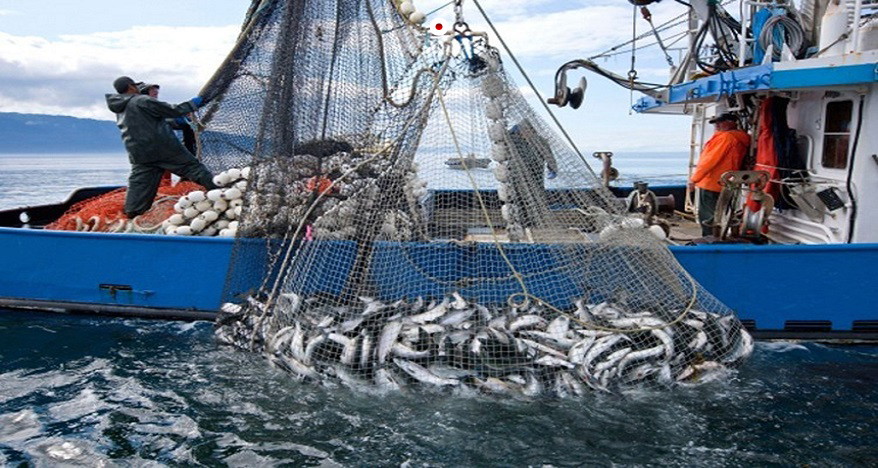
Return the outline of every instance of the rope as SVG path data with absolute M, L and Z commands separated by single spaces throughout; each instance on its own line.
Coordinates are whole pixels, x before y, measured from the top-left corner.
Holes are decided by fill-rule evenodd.
M 795 20 L 785 15 L 775 15 L 768 19 L 765 23 L 758 38 L 760 46 L 766 51 L 772 45 L 772 56 L 773 60 L 780 60 L 782 52 L 782 44 L 785 42 L 792 51 L 794 55 L 798 55 L 804 43 L 804 32 L 800 24 Z M 781 37 L 775 38 L 775 28 L 781 27 L 780 33 Z

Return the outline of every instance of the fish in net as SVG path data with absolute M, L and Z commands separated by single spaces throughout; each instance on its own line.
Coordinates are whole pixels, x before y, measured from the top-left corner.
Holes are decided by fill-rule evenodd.
M 639 216 L 628 214 L 579 154 L 563 143 L 525 101 L 485 36 L 458 25 L 448 34 L 432 35 L 414 20 L 414 13 L 393 2 L 373 0 L 254 1 L 237 47 L 204 90 L 211 103 L 201 110 L 200 158 L 215 171 L 246 166 L 251 169 L 238 226 L 228 285 L 255 274 L 258 286 L 223 306 L 215 334 L 221 342 L 265 355 L 274 364 L 305 380 L 341 383 L 362 390 L 418 389 L 520 396 L 570 396 L 642 386 L 673 387 L 711 380 L 735 368 L 751 354 L 754 342 L 734 314 L 696 283 Z M 492 159 L 489 167 L 466 167 L 469 155 Z M 444 161 L 461 157 L 463 170 L 447 171 Z M 251 256 L 254 243 L 264 251 Z

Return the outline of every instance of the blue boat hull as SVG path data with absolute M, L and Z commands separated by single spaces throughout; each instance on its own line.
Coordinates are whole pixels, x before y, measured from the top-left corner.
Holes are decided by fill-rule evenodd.
M 236 245 L 233 239 L 65 232 L 0 227 L 0 242 L 5 260 L 0 264 L 0 306 L 93 311 L 115 314 L 177 318 L 213 318 L 222 302 L 236 300 L 259 285 L 266 251 L 266 241 L 254 239 Z M 858 337 L 878 333 L 878 309 L 876 305 L 878 282 L 871 267 L 878 264 L 878 244 L 853 245 L 787 246 L 702 245 L 670 248 L 678 260 L 705 288 L 738 313 L 749 329 L 792 337 L 812 337 L 816 334 L 846 333 Z M 445 266 L 454 257 L 463 267 L 475 252 L 455 244 L 422 244 L 406 246 L 407 255 L 414 255 L 422 265 L 430 263 L 430 258 L 440 255 Z M 420 275 L 414 268 L 411 272 L 391 271 L 374 270 L 380 294 L 389 298 L 407 295 L 442 293 L 426 281 L 410 281 L 413 289 L 400 290 L 380 277 Z M 519 245 L 515 247 L 516 263 L 529 264 L 528 258 L 546 258 L 548 245 Z M 236 271 L 235 281 L 226 281 L 229 262 L 235 248 L 235 255 L 246 255 L 253 271 Z M 345 284 L 315 277 L 307 288 L 336 294 Z M 352 244 L 347 242 L 331 243 L 335 259 L 341 253 L 354 259 Z M 399 244 L 378 243 L 375 256 L 399 255 Z M 566 293 L 577 294 L 575 283 L 550 277 L 543 284 L 562 285 Z M 464 293 L 491 302 L 506 294 L 474 290 Z M 550 296 L 552 291 L 539 291 L 540 277 L 533 277 L 535 292 Z M 518 286 L 509 283 L 510 292 Z

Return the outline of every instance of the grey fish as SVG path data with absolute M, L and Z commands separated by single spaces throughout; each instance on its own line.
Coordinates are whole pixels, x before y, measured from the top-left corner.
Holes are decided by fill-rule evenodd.
M 650 376 L 659 372 L 660 368 L 650 363 L 644 363 L 635 367 L 625 375 L 625 383 L 635 383 L 645 379 Z M 620 362 L 620 374 L 623 373 Z
M 393 361 L 397 366 L 413 378 L 423 383 L 438 386 L 456 386 L 460 383 L 458 379 L 443 378 L 438 376 L 427 369 L 413 362 L 398 358 L 394 358 Z

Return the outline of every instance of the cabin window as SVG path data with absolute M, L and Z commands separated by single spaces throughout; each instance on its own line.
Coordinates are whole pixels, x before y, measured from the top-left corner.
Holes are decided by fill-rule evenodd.
M 853 105 L 853 101 L 847 100 L 845 101 L 835 101 L 827 103 L 826 107 L 823 144 L 822 165 L 826 168 L 846 169 L 851 135 L 851 129 Z

